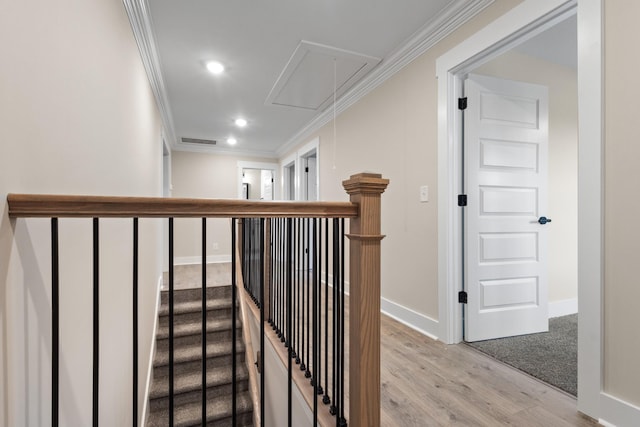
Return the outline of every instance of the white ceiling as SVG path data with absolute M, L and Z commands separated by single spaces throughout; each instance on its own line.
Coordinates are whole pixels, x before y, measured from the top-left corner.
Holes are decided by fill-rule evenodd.
M 577 71 L 577 17 L 574 13 L 574 15 L 564 20 L 540 34 L 515 48 L 519 52 L 551 62 L 569 67 Z
M 324 0 L 320 1 L 300 0 L 149 0 L 148 6 L 159 59 L 159 66 L 175 135 L 174 148 L 190 148 L 177 142 L 181 137 L 218 140 L 218 146 L 206 150 L 248 152 L 272 157 L 332 104 L 334 81 L 333 54 L 317 55 L 293 70 L 285 68 L 302 42 L 346 51 L 370 65 L 368 71 L 380 60 L 379 68 L 413 36 L 457 7 L 461 9 L 474 3 L 480 4 L 474 14 L 491 2 L 478 0 Z M 345 93 L 347 86 L 364 77 L 364 72 L 356 73 L 363 65 L 350 58 L 336 64 L 337 86 Z M 296 107 L 278 105 L 268 94 L 277 89 L 279 76 L 294 73 L 286 80 L 294 84 L 280 93 L 288 104 L 301 104 Z M 216 77 L 207 71 L 204 64 L 211 60 L 218 60 L 226 66 L 224 74 Z M 242 130 L 234 126 L 233 120 L 241 116 L 248 120 L 248 126 Z M 237 146 L 229 147 L 225 141 L 232 136 L 238 140 Z M 452 16 L 447 15 L 448 22 L 456 22 Z

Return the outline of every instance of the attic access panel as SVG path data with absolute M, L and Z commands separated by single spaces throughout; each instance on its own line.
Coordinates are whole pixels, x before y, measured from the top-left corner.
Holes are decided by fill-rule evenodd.
M 265 104 L 319 111 L 323 110 L 333 102 L 334 86 L 338 98 L 359 81 L 380 62 L 380 59 L 358 53 L 310 42 L 302 40 L 299 44 L 276 82 L 266 100 Z

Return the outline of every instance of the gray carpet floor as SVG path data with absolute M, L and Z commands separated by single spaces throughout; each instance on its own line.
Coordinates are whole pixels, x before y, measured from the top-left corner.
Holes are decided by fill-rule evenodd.
M 549 319 L 549 332 L 468 343 L 473 347 L 501 361 L 527 373 L 568 393 L 577 396 L 577 314 Z

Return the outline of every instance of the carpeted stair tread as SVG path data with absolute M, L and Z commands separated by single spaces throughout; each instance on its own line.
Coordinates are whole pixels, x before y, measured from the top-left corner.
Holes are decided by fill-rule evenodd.
M 191 372 L 178 375 L 174 375 L 174 393 L 183 393 L 201 389 L 202 371 L 198 369 Z M 207 388 L 214 387 L 225 384 L 230 384 L 232 379 L 232 372 L 230 364 L 207 370 Z M 155 378 L 150 393 L 150 399 L 154 399 L 168 396 L 169 377 L 164 376 L 163 377 Z M 237 364 L 237 381 L 247 380 L 248 376 L 248 372 L 244 363 Z
M 173 324 L 174 342 L 174 399 L 174 426 L 202 426 L 201 420 L 202 342 L 202 289 L 195 288 L 174 290 L 174 320 Z M 207 287 L 206 339 L 206 356 L 207 418 L 206 425 L 231 426 L 232 354 L 232 321 L 231 286 Z M 147 427 L 168 426 L 169 386 L 168 372 L 169 368 L 169 344 L 168 291 L 162 291 L 156 334 L 156 346 L 153 364 L 153 381 L 149 396 L 149 413 Z M 245 346 L 242 339 L 242 324 L 236 317 L 237 385 L 237 426 L 249 426 L 253 425 L 252 404 L 248 391 L 248 371 L 245 358 Z
M 232 415 L 232 402 L 230 394 L 221 398 L 207 399 L 207 424 L 212 423 L 215 425 L 230 425 L 230 418 Z M 193 402 L 188 404 L 178 406 L 174 408 L 174 427 L 187 427 L 201 425 L 201 402 Z M 237 395 L 237 402 L 236 413 L 239 415 L 243 425 L 251 425 L 252 403 L 248 392 L 244 392 Z M 168 425 L 168 408 L 163 410 L 150 413 L 147 425 L 149 427 L 164 427 Z
M 188 301 L 184 301 L 177 303 L 174 302 L 174 314 L 195 313 L 201 313 L 202 305 L 199 295 L 197 300 Z M 207 311 L 210 312 L 220 310 L 226 310 L 230 309 L 232 305 L 230 300 L 222 299 L 209 299 L 207 302 Z M 169 316 L 169 308 L 168 304 L 162 304 L 159 310 L 159 317 Z
M 174 322 L 174 337 L 180 337 L 192 335 L 199 335 L 202 329 L 201 324 L 201 320 L 197 322 Z M 206 326 L 207 333 L 226 331 L 231 331 L 232 325 L 231 319 L 207 319 Z M 163 339 L 168 339 L 169 335 L 169 328 L 168 323 L 166 324 L 159 325 L 156 337 L 158 340 Z M 237 329 L 241 328 L 239 320 L 236 324 Z
M 174 304 L 189 301 L 200 301 L 201 299 L 202 292 L 201 288 L 197 287 L 198 288 L 174 290 Z M 222 286 L 218 287 L 207 287 L 207 300 L 226 299 L 231 299 L 231 286 Z M 169 290 L 163 290 L 161 293 L 161 304 L 164 305 L 168 304 L 169 294 Z
M 174 350 L 174 363 L 181 363 L 201 359 L 202 353 L 202 345 L 198 342 L 194 342 L 194 343 Z M 218 357 L 231 354 L 231 342 L 229 341 L 215 342 L 211 341 L 207 342 L 206 351 L 207 358 Z M 158 348 L 154 360 L 154 367 L 168 365 L 169 357 L 169 353 L 168 348 Z M 245 347 L 242 341 L 238 341 L 236 349 L 238 353 L 243 352 Z

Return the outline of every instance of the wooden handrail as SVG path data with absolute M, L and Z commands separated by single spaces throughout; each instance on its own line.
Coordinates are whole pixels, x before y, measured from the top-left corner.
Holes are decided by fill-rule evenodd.
M 18 194 L 8 194 L 7 199 L 10 218 L 27 217 L 85 217 L 89 218 L 96 217 L 128 218 L 133 217 L 215 217 L 221 218 L 282 217 L 355 218 L 358 214 L 358 205 L 350 202 L 327 202 L 257 201 L 220 199 L 129 197 Z

